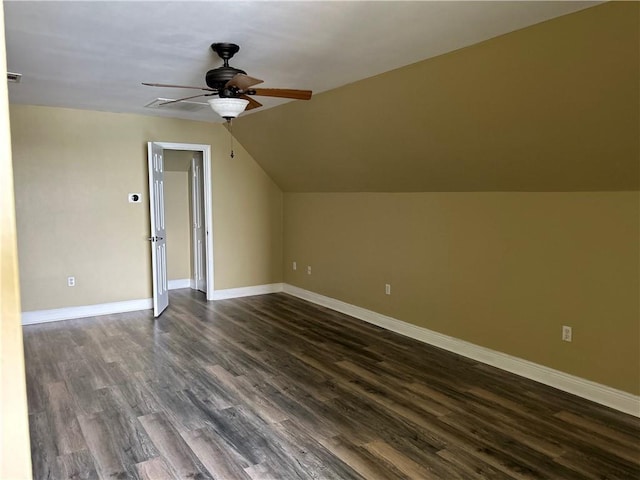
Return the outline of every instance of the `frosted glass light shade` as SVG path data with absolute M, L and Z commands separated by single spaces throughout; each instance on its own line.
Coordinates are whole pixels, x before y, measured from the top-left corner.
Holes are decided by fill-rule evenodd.
M 219 115 L 225 119 L 234 118 L 244 111 L 249 102 L 248 100 L 239 98 L 215 98 L 207 100 L 213 110 Z

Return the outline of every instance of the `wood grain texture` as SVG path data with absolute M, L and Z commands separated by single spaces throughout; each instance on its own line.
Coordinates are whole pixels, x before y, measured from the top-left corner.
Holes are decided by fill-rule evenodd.
M 205 469 L 164 414 L 160 412 L 138 418 L 151 438 L 153 442 L 161 453 L 164 459 L 168 460 L 168 463 L 176 478 L 183 479 L 207 480 L 212 478 Z
M 158 457 L 136 464 L 136 469 L 141 480 L 171 480 L 174 478 L 174 474 L 161 457 Z
M 421 343 L 281 293 L 206 303 L 198 291 L 174 290 L 169 309 L 155 321 L 148 312 L 137 312 L 24 327 L 24 334 L 34 479 L 239 479 L 448 479 L 640 479 L 640 420 L 534 382 Z

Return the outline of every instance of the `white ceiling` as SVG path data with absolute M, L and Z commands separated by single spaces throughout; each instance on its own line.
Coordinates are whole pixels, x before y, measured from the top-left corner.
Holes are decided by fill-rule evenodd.
M 248 74 L 266 80 L 260 87 L 312 89 L 316 94 L 524 27 L 601 3 L 576 1 L 560 2 L 503 2 L 307 1 L 301 2 L 259 1 L 225 1 L 173 2 L 121 1 L 98 2 L 4 1 L 8 71 L 23 74 L 20 84 L 9 84 L 10 102 L 115 112 L 125 112 L 218 122 L 222 120 L 207 107 L 195 112 L 144 108 L 158 97 L 174 99 L 195 94 L 193 90 L 144 87 L 140 82 L 151 82 L 203 86 L 206 71 L 223 63 L 208 47 L 214 42 L 232 42 L 240 45 L 242 50 L 231 60 L 230 65 L 246 70 Z M 267 108 L 280 104 L 282 100 L 257 97 Z

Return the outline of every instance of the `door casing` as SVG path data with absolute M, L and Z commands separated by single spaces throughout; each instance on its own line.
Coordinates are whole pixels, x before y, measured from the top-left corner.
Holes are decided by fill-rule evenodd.
M 214 296 L 214 259 L 213 236 L 212 193 L 211 164 L 211 146 L 203 144 L 175 143 L 170 142 L 150 142 L 166 150 L 193 151 L 202 153 L 204 202 L 205 249 L 206 265 L 206 296 L 207 300 L 213 300 Z
M 192 262 L 191 289 L 207 292 L 206 277 L 207 276 L 205 247 L 206 239 L 206 228 L 204 222 L 204 180 L 202 155 L 198 152 L 194 152 L 189 170 L 191 191 L 191 228 Z

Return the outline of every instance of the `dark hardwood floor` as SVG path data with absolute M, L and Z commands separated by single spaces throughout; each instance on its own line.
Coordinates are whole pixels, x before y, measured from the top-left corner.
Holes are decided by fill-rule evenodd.
M 36 479 L 279 479 L 640 479 L 640 420 L 545 386 L 407 338 L 281 293 L 206 303 L 197 291 L 173 290 L 169 309 L 155 322 L 147 311 L 36 325 L 24 328 L 33 467 Z

